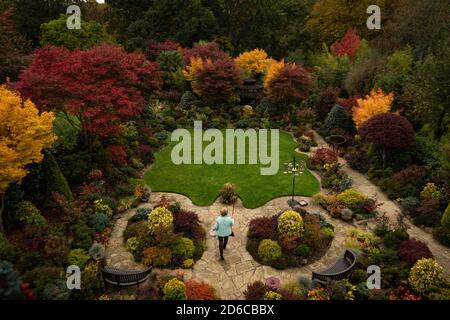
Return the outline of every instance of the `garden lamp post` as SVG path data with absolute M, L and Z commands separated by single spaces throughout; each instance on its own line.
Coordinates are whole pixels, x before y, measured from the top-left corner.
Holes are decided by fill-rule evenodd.
M 296 158 L 294 154 L 293 162 L 291 163 L 285 163 L 284 166 L 285 167 L 284 174 L 291 174 L 293 178 L 292 187 L 292 199 L 288 200 L 288 204 L 292 209 L 296 204 L 300 204 L 294 199 L 295 195 L 295 183 L 296 177 L 304 173 L 306 168 L 306 163 L 305 161 L 301 161 L 298 163 L 296 163 Z

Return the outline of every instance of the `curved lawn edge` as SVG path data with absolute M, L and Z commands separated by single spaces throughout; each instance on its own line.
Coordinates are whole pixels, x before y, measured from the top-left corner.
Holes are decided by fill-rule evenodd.
M 284 162 L 292 162 L 292 158 L 295 153 L 298 160 L 308 158 L 306 154 L 297 151 L 295 141 L 289 132 L 280 131 L 280 171 L 274 176 L 260 176 L 260 165 L 186 165 L 176 166 L 170 160 L 170 155 L 172 148 L 175 143 L 169 142 L 169 144 L 155 154 L 155 160 L 152 166 L 147 169 L 144 174 L 144 182 L 155 192 L 163 192 L 183 195 L 191 199 L 192 203 L 198 206 L 211 206 L 219 196 L 219 191 L 227 181 L 235 184 L 237 192 L 245 208 L 253 209 L 262 206 L 271 200 L 292 195 L 292 177 L 284 175 L 281 168 Z M 295 196 L 310 197 L 319 192 L 321 187 L 320 181 L 308 168 L 304 174 L 296 178 Z

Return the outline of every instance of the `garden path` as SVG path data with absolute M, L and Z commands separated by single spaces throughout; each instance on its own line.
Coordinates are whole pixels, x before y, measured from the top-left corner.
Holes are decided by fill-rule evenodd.
M 397 204 L 397 203 L 389 199 L 378 186 L 374 185 L 368 178 L 368 177 L 352 169 L 343 158 L 339 158 L 339 162 L 343 165 L 343 171 L 351 177 L 353 181 L 353 187 L 358 190 L 367 195 L 376 197 L 382 205 L 378 209 L 381 213 L 385 212 L 392 222 L 396 222 L 398 217 L 401 213 L 401 209 Z M 427 244 L 437 261 L 443 268 L 447 279 L 450 279 L 450 248 L 444 246 L 434 239 L 432 234 L 414 225 L 409 219 L 405 219 L 410 237 L 423 242 Z M 315 139 L 318 143 L 318 147 L 323 146 L 329 147 L 326 141 L 319 135 L 315 132 Z M 312 153 L 317 147 L 311 150 Z
M 283 270 L 277 270 L 271 267 L 259 265 L 246 250 L 246 236 L 249 223 L 253 218 L 263 216 L 270 216 L 288 208 L 287 201 L 290 197 L 283 197 L 271 201 L 258 209 L 245 209 L 240 201 L 236 204 L 235 225 L 234 230 L 236 237 L 230 238 L 225 255 L 225 262 L 219 260 L 218 241 L 211 236 L 207 236 L 206 249 L 201 259 L 197 261 L 193 268 L 189 270 L 182 269 L 172 270 L 157 270 L 158 276 L 184 274 L 185 279 L 194 279 L 204 281 L 214 286 L 222 299 L 244 299 L 243 293 L 249 283 L 260 280 L 264 282 L 268 277 L 277 277 L 283 283 L 297 280 L 300 275 L 311 277 L 312 270 L 321 270 L 333 262 L 343 253 L 345 246 L 344 244 L 348 230 L 352 226 L 335 219 L 327 218 L 335 226 L 336 234 L 329 250 L 321 259 L 305 267 Z M 133 216 L 137 209 L 131 209 L 122 215 L 117 221 L 111 236 L 106 252 L 107 265 L 123 268 L 140 269 L 144 268 L 141 264 L 134 262 L 132 255 L 128 252 L 123 243 L 123 234 L 129 218 Z M 193 205 L 191 200 L 183 195 L 168 193 L 152 193 L 150 202 L 140 207 L 151 207 L 159 202 L 162 194 L 171 200 L 180 202 L 183 209 L 196 212 L 199 216 L 201 223 L 206 230 L 210 230 L 220 210 L 224 206 L 218 201 L 208 207 L 200 207 Z M 310 212 L 323 212 L 323 208 L 311 203 L 306 209 Z M 311 200 L 307 198 L 297 197 L 297 199 Z
M 254 217 L 269 216 L 288 208 L 287 204 L 288 196 L 271 200 L 263 206 L 255 209 L 248 209 L 243 207 L 240 201 L 236 204 L 235 226 L 234 231 L 237 237 L 231 238 L 225 254 L 225 262 L 219 261 L 218 243 L 215 238 L 208 236 L 205 251 L 201 259 L 189 270 L 182 269 L 172 270 L 156 270 L 159 276 L 183 274 L 186 279 L 194 279 L 204 281 L 214 286 L 222 299 L 244 299 L 243 294 L 248 284 L 258 280 L 263 282 L 270 277 L 277 277 L 283 283 L 297 280 L 300 275 L 310 277 L 312 271 L 320 270 L 332 263 L 343 253 L 348 232 L 354 226 L 328 216 L 326 217 L 335 227 L 335 237 L 329 250 L 320 260 L 301 268 L 282 270 L 277 270 L 271 267 L 261 265 L 253 259 L 246 249 L 246 236 L 249 223 Z M 129 219 L 135 214 L 137 209 L 131 209 L 120 216 L 115 225 L 106 249 L 106 259 L 108 265 L 121 268 L 136 269 L 142 269 L 143 265 L 135 262 L 132 255 L 127 250 L 123 242 L 123 234 Z M 343 164 L 343 169 L 353 180 L 353 187 L 370 196 L 376 196 L 382 204 L 379 208 L 380 212 L 385 212 L 394 223 L 401 212 L 397 204 L 389 199 L 379 188 L 370 182 L 366 176 L 350 168 L 344 159 L 339 158 L 339 162 Z M 201 223 L 206 230 L 210 230 L 220 210 L 224 206 L 217 200 L 212 206 L 202 207 L 194 205 L 190 199 L 182 195 L 170 193 L 152 193 L 150 202 L 139 207 L 154 207 L 163 195 L 171 200 L 180 202 L 183 209 L 196 212 L 199 216 Z M 408 231 L 410 236 L 427 244 L 438 262 L 443 266 L 446 277 L 450 280 L 450 249 L 438 243 L 431 234 L 415 226 L 407 219 Z M 311 202 L 307 210 L 312 213 L 319 212 L 323 213 L 324 209 Z M 316 134 L 316 140 L 320 146 L 329 146 L 322 137 Z M 302 199 L 312 202 L 310 198 L 296 197 Z

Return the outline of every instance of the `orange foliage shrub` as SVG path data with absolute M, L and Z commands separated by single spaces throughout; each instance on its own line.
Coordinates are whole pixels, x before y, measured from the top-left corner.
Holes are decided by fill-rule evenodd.
M 215 289 L 213 288 L 209 285 L 208 284 L 193 280 L 189 280 L 185 282 L 187 298 L 189 300 L 217 300 L 218 298 L 216 294 Z
M 370 94 L 371 95 L 367 95 L 363 98 L 357 100 L 357 105 L 353 109 L 353 119 L 355 123 L 358 128 L 366 121 L 372 117 L 378 114 L 382 113 L 386 113 L 390 111 L 394 98 L 393 92 L 387 95 L 386 96 L 380 88 L 376 93 L 373 89 Z

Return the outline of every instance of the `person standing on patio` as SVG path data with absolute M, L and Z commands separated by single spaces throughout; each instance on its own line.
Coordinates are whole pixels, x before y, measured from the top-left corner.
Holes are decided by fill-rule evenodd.
M 233 235 L 232 227 L 234 224 L 234 219 L 228 215 L 228 210 L 224 208 L 220 212 L 220 216 L 217 218 L 216 223 L 213 229 L 215 231 L 219 241 L 219 246 L 220 258 L 223 262 L 224 258 L 223 252 L 226 248 L 228 241 L 229 236 Z

